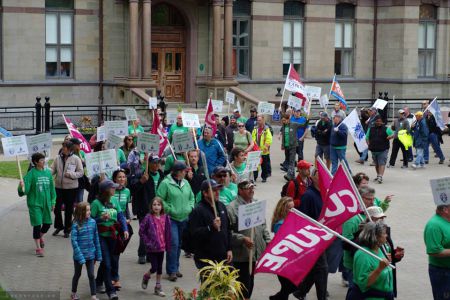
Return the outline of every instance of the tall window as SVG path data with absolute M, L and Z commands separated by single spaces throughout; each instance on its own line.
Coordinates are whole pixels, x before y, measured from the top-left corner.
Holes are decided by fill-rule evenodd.
M 303 59 L 303 29 L 304 7 L 303 3 L 296 1 L 286 1 L 284 5 L 283 41 L 283 75 L 287 75 L 289 69 L 289 65 L 292 63 L 296 71 L 300 74 L 302 73 Z
M 249 68 L 250 40 L 250 26 L 251 4 L 249 0 L 238 0 L 233 3 L 233 69 L 233 74 L 239 77 L 249 77 Z
M 337 75 L 348 76 L 353 76 L 353 66 L 354 44 L 353 40 L 354 30 L 355 7 L 350 4 L 338 4 L 336 7 L 335 41 L 335 72 Z
M 418 77 L 433 77 L 435 74 L 436 46 L 436 32 L 437 14 L 437 10 L 435 6 L 431 5 L 421 5 L 420 8 L 418 36 Z
M 49 78 L 73 78 L 73 26 L 74 4 L 74 0 L 46 0 L 46 76 Z

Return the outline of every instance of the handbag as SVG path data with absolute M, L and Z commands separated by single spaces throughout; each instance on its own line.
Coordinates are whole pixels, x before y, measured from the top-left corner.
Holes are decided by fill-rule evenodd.
M 120 223 L 115 223 L 114 227 L 115 227 L 118 232 L 118 234 L 116 237 L 116 244 L 115 248 L 113 252 L 114 255 L 119 255 L 124 252 L 134 232 L 132 227 L 131 224 L 127 224 L 129 236 L 126 240 L 124 236 L 124 231 L 121 226 Z
M 89 179 L 86 175 L 83 174 L 83 176 L 79 178 L 78 179 L 78 185 L 79 189 L 84 189 L 89 192 L 91 187 Z

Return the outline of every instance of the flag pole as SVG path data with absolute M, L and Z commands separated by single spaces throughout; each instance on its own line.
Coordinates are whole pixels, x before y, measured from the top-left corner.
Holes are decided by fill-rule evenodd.
M 282 110 L 282 103 L 284 98 L 286 87 L 285 89 L 286 83 L 285 81 L 285 84 L 283 88 L 283 91 L 282 96 L 280 100 L 279 108 L 280 114 Z M 292 65 L 291 63 L 290 65 L 287 78 L 286 77 L 286 82 L 289 78 L 289 75 L 291 71 Z
M 428 109 L 429 111 L 429 108 L 433 102 L 437 100 L 437 97 L 435 97 L 430 103 L 424 111 L 423 113 L 425 113 Z
M 253 248 L 249 249 L 249 274 L 251 275 L 253 270 L 252 266 L 253 262 Z M 252 228 L 251 229 L 250 239 L 253 243 L 255 231 L 254 227 Z
M 19 172 L 20 180 L 23 181 L 23 176 L 21 167 L 18 155 L 16 155 L 16 160 Z
M 362 251 L 376 259 L 380 261 L 383 261 L 383 259 L 375 254 L 365 249 L 359 245 L 348 239 L 344 237 L 340 234 L 319 222 L 305 214 L 294 208 L 292 208 L 291 211 L 299 216 L 304 218 L 333 235 L 348 243 L 354 247 Z M 388 265 L 393 269 L 397 268 L 394 265 L 390 264 Z
M 212 201 L 211 205 L 213 209 L 215 218 L 219 217 L 218 216 L 217 209 L 215 203 L 214 195 L 211 184 L 208 168 L 205 155 L 204 152 L 200 151 L 199 151 L 201 156 L 202 162 L 204 166 L 204 169 L 205 175 L 208 181 L 208 187 L 210 195 Z M 217 231 L 220 231 L 220 227 L 219 230 Z
M 392 111 L 393 113 L 392 118 L 392 122 L 394 122 L 395 116 L 395 96 L 394 94 L 393 99 Z
M 331 85 L 328 97 L 330 99 L 333 86 L 335 79 L 336 74 L 334 74 L 333 80 Z

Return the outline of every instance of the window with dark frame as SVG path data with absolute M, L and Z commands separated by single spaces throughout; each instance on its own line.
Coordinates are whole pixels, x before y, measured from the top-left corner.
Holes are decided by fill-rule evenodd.
M 283 74 L 285 77 L 288 73 L 290 64 L 292 63 L 295 70 L 300 74 L 302 74 L 303 68 L 303 37 L 304 15 L 304 11 L 305 7 L 303 3 L 296 1 L 286 1 L 284 5 L 283 39 Z
M 250 75 L 250 26 L 251 4 L 249 0 L 238 0 L 233 3 L 233 64 L 232 68 L 233 74 L 238 77 L 249 77 Z
M 418 77 L 435 77 L 436 54 L 437 9 L 434 5 L 425 4 L 420 6 L 419 13 L 418 42 Z
M 46 77 L 51 78 L 62 79 L 73 78 L 73 34 L 74 12 L 74 0 L 46 0 L 46 50 Z
M 345 3 L 336 5 L 336 13 L 335 36 L 335 74 L 342 76 L 353 76 L 354 38 L 354 28 L 355 10 L 355 6 Z

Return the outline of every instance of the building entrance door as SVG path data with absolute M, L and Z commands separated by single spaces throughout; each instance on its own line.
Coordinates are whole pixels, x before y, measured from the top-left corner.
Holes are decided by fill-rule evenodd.
M 185 102 L 185 48 L 183 47 L 152 47 L 152 79 L 156 82 L 162 93 L 168 101 L 181 102 Z

